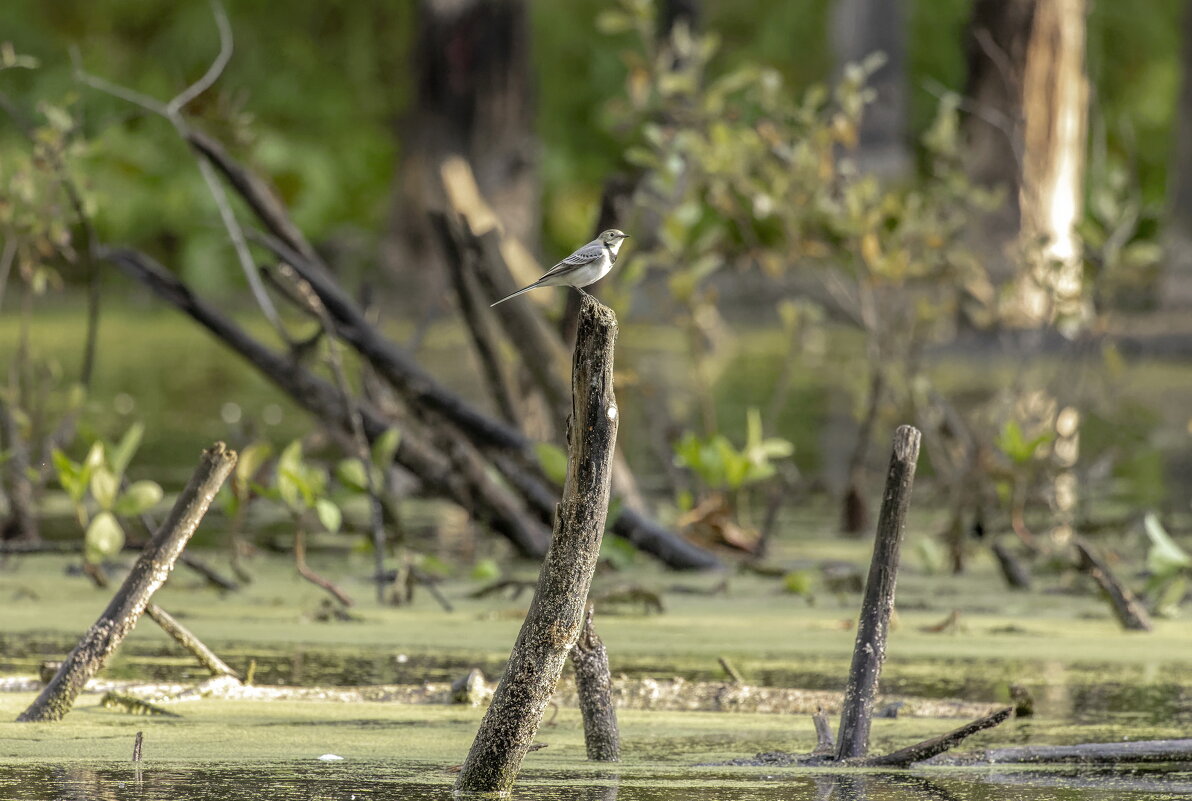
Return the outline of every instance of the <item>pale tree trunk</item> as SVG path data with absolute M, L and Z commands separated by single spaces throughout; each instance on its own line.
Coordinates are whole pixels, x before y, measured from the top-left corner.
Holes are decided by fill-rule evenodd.
M 1181 52 L 1181 87 L 1176 112 L 1173 156 L 1169 177 L 1169 202 L 1165 234 L 1165 262 L 1160 284 L 1159 300 L 1161 305 L 1170 308 L 1192 308 L 1192 0 L 1185 3 L 1182 30 L 1183 38 Z
M 876 100 L 866 107 L 859 132 L 856 160 L 860 169 L 886 177 L 904 176 L 911 167 L 911 156 L 907 143 L 908 96 L 906 79 L 907 57 L 906 47 L 905 0 L 836 0 L 833 21 L 834 44 L 839 68 L 850 63 L 859 63 L 876 51 L 883 53 L 887 61 L 870 78 L 869 86 L 876 92 Z
M 1084 67 L 1085 56 L 1086 0 L 1038 0 L 1027 54 L 1022 90 L 1024 118 L 1022 177 L 1019 194 L 1023 267 L 1018 280 L 1015 314 L 1021 324 L 1033 326 L 1055 323 L 1071 328 L 1080 327 L 1092 312 L 1083 288 L 1081 246 L 1076 228 L 1082 214 L 1088 108 L 1088 85 Z
M 393 210 L 384 253 L 385 265 L 421 291 L 430 276 L 442 284 L 447 273 L 427 270 L 440 261 L 426 212 L 443 208 L 439 164 L 448 155 L 463 156 L 471 166 L 483 195 L 491 201 L 506 232 L 534 250 L 539 240 L 540 192 L 537 169 L 537 144 L 533 129 L 535 108 L 530 56 L 528 6 L 523 0 L 420 0 L 413 67 L 415 95 L 403 128 L 403 158 L 396 177 Z

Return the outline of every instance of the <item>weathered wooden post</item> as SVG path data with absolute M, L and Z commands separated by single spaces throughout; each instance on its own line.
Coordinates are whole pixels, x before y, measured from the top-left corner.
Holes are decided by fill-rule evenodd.
M 455 784 L 456 794 L 509 792 L 552 695 L 568 655 L 582 629 L 587 597 L 597 560 L 608 508 L 611 468 L 619 416 L 613 389 L 613 360 L 617 326 L 614 312 L 590 297 L 583 298 L 572 370 L 572 411 L 568 429 L 568 469 L 561 502 L 557 507 L 552 542 L 539 574 L 535 596 L 512 651 L 508 664 Z
M 204 451 L 199 465 L 162 526 L 147 544 L 122 586 L 98 620 L 83 637 L 36 699 L 16 720 L 23 722 L 49 722 L 59 720 L 67 714 L 88 680 L 99 671 L 139 620 L 154 593 L 162 586 L 221 486 L 234 467 L 238 455 L 221 442 Z
M 896 574 L 899 566 L 900 550 L 922 435 L 915 427 L 903 425 L 896 430 L 870 567 L 841 717 L 836 754 L 837 760 L 866 756 L 873 706 L 886 649 L 889 620 L 894 607 Z
M 611 676 L 607 650 L 595 631 L 593 621 L 594 609 L 589 603 L 580 636 L 570 654 L 576 677 L 577 691 L 584 727 L 586 751 L 589 759 L 595 761 L 619 761 L 619 732 L 612 693 Z

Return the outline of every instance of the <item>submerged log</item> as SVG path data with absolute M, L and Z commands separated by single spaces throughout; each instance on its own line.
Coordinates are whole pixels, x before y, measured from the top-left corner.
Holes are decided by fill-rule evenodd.
M 234 467 L 238 456 L 221 442 L 203 452 L 199 466 L 178 498 L 166 521 L 148 543 L 120 589 L 97 621 L 83 637 L 36 699 L 16 720 L 23 722 L 58 721 L 68 713 L 88 680 L 99 671 L 139 620 L 154 593 L 164 584 L 180 554 L 198 526 L 219 489 Z
M 614 701 L 612 695 L 612 684 L 607 649 L 594 630 L 593 617 L 593 605 L 588 603 L 583 629 L 570 655 L 575 671 L 578 699 L 583 720 L 586 750 L 589 759 L 595 761 L 619 761 L 619 732 Z
M 557 515 L 552 544 L 541 569 L 535 596 L 508 661 L 508 665 L 455 784 L 456 793 L 506 793 L 510 790 L 553 693 L 567 656 L 580 634 L 590 584 L 596 566 L 608 509 L 612 460 L 619 417 L 613 390 L 613 357 L 617 326 L 614 313 L 593 299 L 584 298 L 572 372 L 573 409 L 569 427 L 569 452 L 567 476 Z
M 1192 760 L 1192 739 L 1175 739 L 1127 742 L 1091 743 L 1063 746 L 1022 746 L 988 749 L 976 759 L 981 762 L 1004 764 L 1014 763 L 1023 764 L 1116 764 L 1174 762 L 1186 762 Z
M 871 563 L 863 601 L 838 736 L 836 758 L 840 760 L 866 756 L 873 709 L 881 668 L 885 657 L 889 622 L 894 606 L 896 577 L 900 559 L 900 551 L 920 445 L 920 431 L 904 424 L 896 430 Z

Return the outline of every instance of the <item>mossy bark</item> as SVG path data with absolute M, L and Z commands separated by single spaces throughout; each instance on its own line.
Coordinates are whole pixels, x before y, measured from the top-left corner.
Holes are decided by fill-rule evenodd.
M 613 312 L 591 298 L 585 298 L 581 312 L 572 371 L 573 404 L 568 434 L 569 446 L 568 470 L 561 502 L 557 508 L 553 539 L 539 575 L 535 596 L 517 639 L 506 669 L 455 784 L 456 793 L 505 793 L 510 790 L 553 693 L 567 657 L 580 633 L 588 594 L 606 522 L 614 447 L 619 417 L 613 390 L 613 357 L 617 326 Z
M 88 680 L 99 671 L 136 624 L 154 594 L 165 582 L 188 541 L 195 531 L 221 486 L 234 467 L 238 456 L 221 442 L 203 452 L 199 466 L 178 498 L 167 520 L 147 544 L 122 586 L 98 620 L 83 637 L 36 699 L 16 720 L 23 722 L 48 722 L 60 720 L 67 714 Z

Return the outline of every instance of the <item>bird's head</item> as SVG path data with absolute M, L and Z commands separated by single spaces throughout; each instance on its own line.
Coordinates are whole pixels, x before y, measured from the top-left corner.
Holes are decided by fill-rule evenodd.
M 598 240 L 615 253 L 616 253 L 624 239 L 629 238 L 629 235 L 617 229 L 609 229 L 604 231 L 599 235 Z

